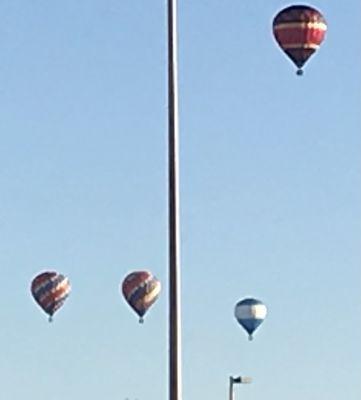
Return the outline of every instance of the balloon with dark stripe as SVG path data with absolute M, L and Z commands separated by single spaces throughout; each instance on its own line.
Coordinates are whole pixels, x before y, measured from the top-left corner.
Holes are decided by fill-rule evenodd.
M 52 318 L 55 312 L 62 307 L 71 290 L 69 279 L 63 275 L 53 271 L 46 271 L 38 275 L 32 280 L 31 287 L 31 292 L 35 300 L 45 313 L 49 315 L 49 321 L 52 321 Z
M 248 298 L 238 301 L 234 311 L 235 317 L 240 325 L 245 329 L 249 336 L 249 340 L 252 340 L 254 331 L 259 327 L 265 318 L 267 314 L 267 309 L 265 305 L 260 301 L 256 299 L 252 298 Z
M 297 74 L 302 76 L 302 68 L 307 61 L 316 51 L 320 46 L 325 36 L 327 28 L 327 24 L 325 19 L 319 11 L 309 6 L 301 5 L 296 5 L 285 8 L 276 15 L 273 21 L 273 32 L 275 39 L 281 48 L 298 68 Z
M 125 299 L 132 309 L 136 312 L 139 317 L 139 323 L 144 322 L 143 317 L 148 310 L 155 302 L 160 294 L 161 286 L 160 282 L 148 271 L 134 271 L 126 276 L 121 285 L 121 290 Z

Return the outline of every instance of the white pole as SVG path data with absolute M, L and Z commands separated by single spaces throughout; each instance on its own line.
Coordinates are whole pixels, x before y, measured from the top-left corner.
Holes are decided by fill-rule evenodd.
M 179 131 L 178 124 L 178 92 L 177 69 L 177 0 L 167 0 L 168 56 L 168 163 L 169 167 L 168 171 L 169 191 L 169 400 L 182 400 L 181 387 L 181 338 L 180 291 L 180 262 L 179 231 L 179 174 L 178 157 L 179 153 L 178 144 Z

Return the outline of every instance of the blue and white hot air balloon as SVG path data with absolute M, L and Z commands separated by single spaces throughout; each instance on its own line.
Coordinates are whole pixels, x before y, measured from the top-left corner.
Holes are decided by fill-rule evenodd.
M 265 305 L 260 301 L 256 299 L 252 298 L 247 298 L 238 302 L 235 307 L 235 316 L 239 324 L 246 330 L 249 335 L 249 340 L 253 340 L 253 333 L 263 321 L 265 318 L 267 313 L 267 309 Z

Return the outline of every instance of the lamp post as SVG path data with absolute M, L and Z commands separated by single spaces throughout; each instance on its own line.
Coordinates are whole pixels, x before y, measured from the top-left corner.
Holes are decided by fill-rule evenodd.
M 169 244 L 169 400 L 181 400 L 181 334 L 180 303 L 180 259 L 179 236 L 179 174 L 178 157 L 179 153 L 178 144 L 179 131 L 178 124 L 178 91 L 177 68 L 177 0 L 167 0 L 167 13 L 168 69 L 168 202 Z
M 235 377 L 231 376 L 229 378 L 229 400 L 234 400 L 234 387 L 233 389 L 234 384 L 249 384 L 252 382 L 252 378 L 250 377 L 245 377 L 239 376 Z

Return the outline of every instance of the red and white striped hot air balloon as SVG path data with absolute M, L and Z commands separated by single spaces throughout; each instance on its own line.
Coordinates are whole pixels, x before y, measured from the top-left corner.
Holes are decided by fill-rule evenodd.
M 38 305 L 43 309 L 45 313 L 49 315 L 49 322 L 51 322 L 54 314 L 64 303 L 71 290 L 70 282 L 67 277 L 54 271 L 46 271 L 38 275 L 32 280 L 31 287 L 31 292 Z
M 148 271 L 134 271 L 126 276 L 121 285 L 121 290 L 125 299 L 132 309 L 138 314 L 140 323 L 144 322 L 143 317 L 150 307 L 157 299 L 160 293 L 161 287 L 160 281 L 159 281 Z
M 276 40 L 281 48 L 298 68 L 297 74 L 302 76 L 302 68 L 307 61 L 316 51 L 320 46 L 324 39 L 327 28 L 327 24 L 325 19 L 319 11 L 309 6 L 301 5 L 295 5 L 286 8 L 279 12 L 275 17 L 273 21 L 273 33 Z

